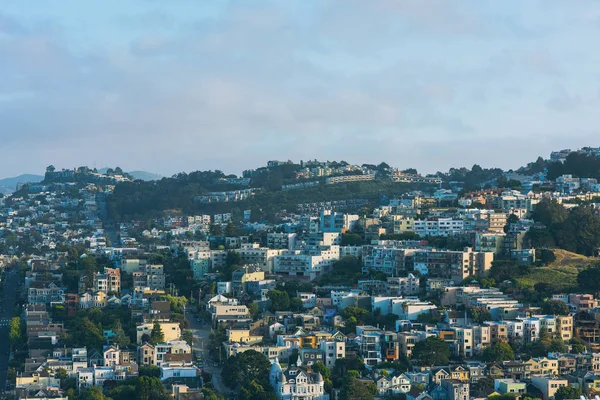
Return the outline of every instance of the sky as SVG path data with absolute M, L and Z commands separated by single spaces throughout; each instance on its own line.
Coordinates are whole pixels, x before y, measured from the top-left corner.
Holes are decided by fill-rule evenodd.
M 50 163 L 58 168 L 119 166 L 126 170 L 144 170 L 168 176 L 181 171 L 219 169 L 232 174 L 263 165 L 269 160 L 344 160 L 355 164 L 386 162 L 400 168 L 414 167 L 423 172 L 447 171 L 451 167 L 472 166 L 516 168 L 558 149 L 600 145 L 600 2 L 593 0 L 256 0 L 225 1 L 168 0 L 47 0 L 41 1 L 3 0 L 0 4 L 0 177 L 43 172 Z

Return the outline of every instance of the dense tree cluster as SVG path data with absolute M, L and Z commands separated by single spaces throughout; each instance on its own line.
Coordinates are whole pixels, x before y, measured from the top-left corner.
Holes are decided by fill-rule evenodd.
M 531 228 L 526 236 L 526 242 L 535 248 L 548 248 L 555 247 L 590 256 L 595 255 L 600 245 L 600 218 L 591 207 L 582 205 L 568 210 L 555 200 L 543 199 L 536 207 L 532 214 L 532 218 L 545 226 L 544 228 L 536 227 Z
M 222 374 L 223 382 L 226 386 L 237 391 L 240 395 L 240 398 L 245 400 L 256 399 L 277 399 L 268 380 L 271 363 L 264 355 L 253 350 L 249 350 L 228 358 L 224 365 Z
M 594 156 L 589 156 L 584 154 L 574 153 L 569 154 L 564 162 L 556 162 L 550 163 L 547 167 L 547 178 L 553 180 L 565 174 L 570 174 L 580 178 L 600 178 L 600 159 Z
M 450 349 L 447 343 L 446 343 L 441 339 L 437 337 L 428 337 L 426 340 L 417 342 L 413 349 L 413 359 L 417 360 L 421 365 L 430 367 L 438 365 L 447 365 L 450 358 Z

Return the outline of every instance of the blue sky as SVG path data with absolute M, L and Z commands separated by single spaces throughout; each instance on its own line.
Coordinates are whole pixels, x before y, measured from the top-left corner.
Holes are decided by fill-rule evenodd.
M 473 164 L 514 168 L 558 148 L 600 145 L 600 51 L 600 2 L 591 0 L 386 0 L 174 1 L 146 0 L 110 1 L 46 0 L 42 2 L 3 0 L 0 9 L 0 176 L 40 172 L 49 164 L 67 168 L 78 166 L 120 166 L 127 170 L 142 169 L 167 175 L 200 169 L 221 169 L 234 174 L 272 159 L 330 159 L 361 163 L 385 161 L 395 166 L 429 172 Z

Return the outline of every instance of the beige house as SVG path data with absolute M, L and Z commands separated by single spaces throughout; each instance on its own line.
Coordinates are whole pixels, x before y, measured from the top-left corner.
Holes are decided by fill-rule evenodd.
M 532 384 L 542 392 L 542 399 L 550 399 L 554 397 L 559 388 L 566 386 L 568 386 L 568 381 L 565 379 L 561 379 L 553 377 L 543 376 L 532 376 Z
M 159 324 L 163 333 L 165 341 L 170 341 L 179 339 L 181 336 L 181 331 L 179 323 L 165 322 L 159 322 Z M 154 323 L 144 323 L 137 326 L 136 331 L 137 343 L 142 345 L 142 338 L 145 334 L 150 336 L 154 325 Z

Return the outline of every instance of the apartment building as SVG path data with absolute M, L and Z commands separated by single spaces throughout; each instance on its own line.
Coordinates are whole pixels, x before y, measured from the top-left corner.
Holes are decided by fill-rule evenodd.
M 471 247 L 461 251 L 416 250 L 413 254 L 414 260 L 414 269 L 422 275 L 452 279 L 455 283 L 459 283 L 469 276 L 485 276 L 488 272 L 494 259 L 494 253 L 488 252 L 474 252 Z
M 282 254 L 286 251 L 282 249 L 275 249 L 260 247 L 260 245 L 256 243 L 250 243 L 246 244 L 242 244 L 240 249 L 237 251 L 242 260 L 245 264 L 251 264 L 259 266 L 265 273 L 274 273 L 274 267 L 275 257 Z
M 359 216 L 357 215 L 343 213 L 330 210 L 321 210 L 319 224 L 320 232 L 344 232 L 353 229 L 359 220 Z
M 146 287 L 152 290 L 165 290 L 165 280 L 164 269 L 163 265 L 155 264 L 145 264 L 141 265 L 138 271 L 132 273 L 133 279 L 133 287 Z
M 362 250 L 363 272 L 367 273 L 370 270 L 381 272 L 390 275 L 400 275 L 405 271 L 408 263 L 412 262 L 412 257 L 416 250 L 417 249 L 409 249 L 399 248 L 394 245 L 365 245 Z
M 422 237 L 429 236 L 449 236 L 464 230 L 464 222 L 462 219 L 442 218 L 435 217 L 425 220 L 414 220 L 414 232 Z
M 102 291 L 106 293 L 120 293 L 121 283 L 121 277 L 119 268 L 111 268 L 105 267 L 103 273 L 94 273 L 94 291 Z
M 303 278 L 311 281 L 319 277 L 322 273 L 326 273 L 331 269 L 333 261 L 339 259 L 339 247 L 336 257 L 336 252 L 326 251 L 315 251 L 315 254 L 311 255 L 299 250 L 293 251 L 287 251 L 280 255 L 274 257 L 274 262 L 273 273 Z
M 297 234 L 293 233 L 268 233 L 267 238 L 267 247 L 271 249 L 288 250 L 295 250 Z

